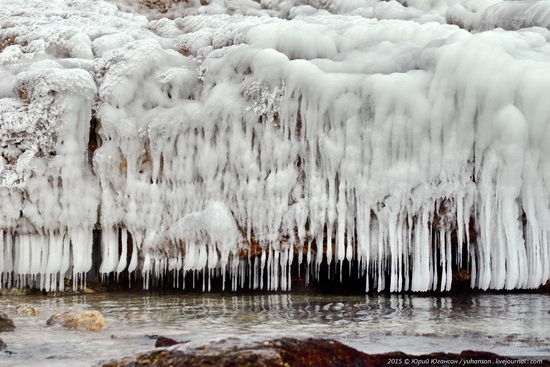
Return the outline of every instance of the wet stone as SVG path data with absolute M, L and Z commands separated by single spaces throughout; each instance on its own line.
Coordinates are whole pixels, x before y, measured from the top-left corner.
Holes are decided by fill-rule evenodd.
M 273 367 L 290 366 L 294 367 L 329 366 L 363 367 L 397 365 L 407 365 L 414 360 L 418 365 L 435 366 L 456 364 L 460 361 L 462 366 L 479 366 L 479 360 L 487 364 L 494 364 L 503 357 L 488 352 L 470 351 L 465 351 L 459 354 L 447 353 L 437 353 L 422 355 L 410 355 L 400 352 L 396 352 L 380 354 L 367 354 L 345 345 L 337 341 L 324 339 L 306 339 L 282 338 L 269 341 L 250 343 L 240 343 L 236 337 L 234 340 L 212 342 L 206 345 L 182 349 L 178 346 L 168 349 L 161 349 L 105 363 L 102 367 L 118 367 L 153 366 L 161 367 L 176 366 L 216 366 L 220 367 L 239 366 L 252 366 Z M 541 360 L 538 366 L 550 367 L 550 361 Z M 507 358 L 513 363 L 512 358 Z
M 0 312 L 0 332 L 6 332 L 13 331 L 15 330 L 15 326 L 13 320 L 8 317 L 8 315 L 3 312 Z
M 155 343 L 155 347 L 168 347 L 180 343 L 173 339 L 161 336 L 159 336 L 156 341 Z
M 38 309 L 33 306 L 29 304 L 21 304 L 16 307 L 16 312 L 18 315 L 27 316 L 35 316 L 39 315 L 39 309 Z
M 96 311 L 81 310 L 77 309 L 78 310 L 72 310 L 52 315 L 47 321 L 47 326 L 60 325 L 68 329 L 87 330 L 93 331 L 100 330 L 105 326 L 105 322 L 104 316 L 100 312 Z

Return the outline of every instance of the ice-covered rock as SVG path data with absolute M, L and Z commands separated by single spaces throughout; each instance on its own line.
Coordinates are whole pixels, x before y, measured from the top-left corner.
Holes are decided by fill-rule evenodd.
M 550 3 L 544 0 L 540 1 L 527 0 L 513 1 L 507 1 L 489 0 L 484 1 L 460 3 L 453 5 L 447 9 L 446 14 L 447 22 L 459 25 L 465 29 L 476 30 L 488 30 L 496 28 L 501 28 L 507 30 L 516 30 L 533 27 L 542 27 L 550 30 Z
M 84 285 L 85 274 L 92 269 L 95 246 L 101 274 L 135 273 L 142 277 L 147 288 L 150 279 L 171 274 L 176 285 L 185 283 L 179 278 L 203 273 L 203 289 L 208 289 L 210 277 L 230 275 L 232 287 L 290 289 L 290 271 L 294 258 L 308 266 L 308 276 L 318 277 L 323 260 L 341 270 L 344 262 L 356 262 L 359 274 L 366 276 L 366 288 L 421 291 L 451 288 L 453 270 L 468 268 L 472 287 L 501 289 L 534 288 L 550 279 L 550 157 L 549 108 L 550 86 L 550 32 L 545 27 L 546 1 L 344 1 L 292 0 L 173 2 L 163 18 L 158 13 L 136 14 L 137 2 L 57 1 L 18 4 L 2 1 L 0 39 L 4 40 L 0 61 L 0 285 L 62 290 L 65 276 L 74 278 L 74 287 Z M 250 259 L 251 248 L 261 248 L 258 258 Z

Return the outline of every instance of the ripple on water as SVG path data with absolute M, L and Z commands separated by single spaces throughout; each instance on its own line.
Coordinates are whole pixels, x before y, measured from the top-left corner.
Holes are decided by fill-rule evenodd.
M 2 335 L 9 348 L 0 357 L 0 366 L 88 366 L 95 362 L 149 350 L 154 347 L 155 340 L 150 335 L 163 335 L 178 340 L 207 341 L 217 337 L 246 336 L 254 337 L 303 336 L 334 338 L 365 352 L 384 352 L 394 350 L 415 353 L 439 351 L 456 352 L 466 349 L 481 349 L 507 355 L 548 355 L 549 295 L 539 294 L 469 295 L 447 297 L 396 295 L 340 296 L 273 294 L 263 295 L 193 294 L 162 295 L 111 293 L 52 298 L 37 296 L 17 297 L 2 299 L 3 307 L 16 323 L 16 332 Z M 97 332 L 86 332 L 45 327 L 47 318 L 53 314 L 71 308 L 95 309 L 103 313 L 107 321 L 105 329 Z M 15 307 L 22 303 L 27 303 L 42 310 L 38 316 L 30 318 L 15 314 Z

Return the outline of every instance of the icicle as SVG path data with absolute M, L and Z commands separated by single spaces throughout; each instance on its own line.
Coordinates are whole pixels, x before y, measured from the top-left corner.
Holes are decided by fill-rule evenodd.
M 352 271 L 353 251 L 353 246 L 352 244 L 354 241 L 352 237 L 352 232 L 351 230 L 347 232 L 346 247 L 346 255 L 345 257 L 348 262 L 349 266 L 348 267 L 349 271 L 348 276 L 351 276 Z
M 264 276 L 266 261 L 267 256 L 266 253 L 266 249 L 262 247 L 261 255 L 260 260 L 260 289 L 263 289 L 264 285 Z M 269 286 L 270 286 L 269 280 L 270 282 L 269 271 L 269 265 L 268 267 L 268 284 L 267 289 L 270 290 Z
M 65 275 L 69 270 L 71 263 L 71 241 L 67 232 L 61 237 L 63 238 L 62 243 L 63 248 L 62 249 L 62 258 L 60 268 L 59 290 L 62 291 L 64 290 L 64 279 Z
M 397 292 L 401 292 L 403 285 L 403 267 L 404 257 L 406 257 L 404 253 L 403 234 L 403 225 L 404 218 L 398 218 L 396 233 L 397 239 L 397 262 L 396 264 L 397 268 L 396 283 L 397 281 L 396 288 Z
M 126 229 L 121 229 L 121 250 L 120 259 L 118 264 L 116 268 L 117 277 L 126 267 L 127 261 L 127 240 L 128 238 Z
M 4 274 L 6 277 L 3 283 L 8 287 L 12 285 L 12 272 L 14 272 L 14 267 L 15 267 L 14 263 L 15 259 L 14 252 L 17 253 L 13 248 L 14 237 L 12 233 L 8 232 L 5 235 L 5 242 L 4 246 L 5 251 L 4 255 L 5 263 Z
M 467 228 L 467 224 L 464 220 L 465 215 L 464 214 L 464 197 L 458 197 L 456 201 L 457 207 L 456 213 L 457 223 L 457 244 L 456 263 L 459 268 L 463 267 L 462 266 L 462 252 L 464 241 L 464 233 Z
M 119 263 L 118 243 L 119 245 L 118 236 L 118 229 L 111 227 L 102 228 L 102 234 L 101 238 L 102 244 L 102 261 L 99 272 L 106 274 L 116 271 Z
M 323 235 L 322 231 L 319 231 L 319 232 L 316 239 L 316 255 L 314 272 L 315 276 L 315 279 L 319 280 L 320 278 L 320 269 L 323 258 Z
M 25 235 L 20 236 L 16 236 L 15 247 L 15 257 L 14 272 L 21 280 L 24 274 L 29 274 L 31 270 L 31 244 L 30 237 Z M 20 286 L 24 286 L 24 283 Z
M 398 251 L 398 231 L 396 213 L 392 212 L 389 219 L 388 239 L 389 245 L 391 262 L 390 269 L 390 291 L 395 292 L 399 290 L 399 284 L 401 280 L 399 278 L 399 265 L 400 257 Z
M 146 252 L 143 262 L 142 269 L 144 289 L 148 290 L 149 286 L 149 283 L 152 266 L 152 260 L 149 254 L 147 253 Z
M 203 244 L 199 244 L 198 249 L 197 260 L 195 264 L 195 269 L 199 270 L 200 269 L 204 269 L 207 265 L 208 259 L 208 255 L 207 244 L 205 243 L 201 243 Z
M 279 258 L 279 264 L 276 266 L 279 267 L 279 265 L 281 269 L 280 282 L 280 286 L 281 290 L 286 291 L 287 289 L 287 269 L 289 253 L 288 254 L 289 247 L 288 247 L 284 250 L 283 250 Z
M 290 291 L 292 287 L 292 266 L 294 259 L 292 248 L 287 248 L 287 263 L 286 261 L 287 274 L 286 279 L 287 277 L 287 290 Z
M 62 265 L 64 257 L 63 254 L 63 236 L 54 232 L 55 231 L 50 231 L 47 240 L 50 242 L 47 244 L 48 250 L 47 259 L 46 263 L 46 267 L 42 273 L 48 276 L 53 276 L 55 280 L 48 282 L 47 291 L 51 290 L 55 290 L 57 287 L 57 281 L 56 274 L 62 270 Z
M 92 244 L 88 242 L 89 238 L 87 237 L 83 228 L 76 228 L 69 231 L 72 248 L 72 255 L 73 273 L 83 273 L 88 272 L 91 258 L 91 250 Z
M 427 213 L 425 209 L 422 214 L 418 216 L 415 226 L 413 253 L 412 276 L 412 280 L 411 291 L 427 291 L 430 287 L 430 257 L 428 250 L 430 242 L 431 243 L 428 231 Z
M 345 186 L 344 182 L 340 182 L 339 188 L 337 208 L 338 215 L 337 216 L 337 223 L 336 246 L 336 258 L 337 262 L 342 263 L 346 256 L 345 240 L 346 228 L 346 209 Z
M 138 249 L 142 239 L 140 234 L 139 234 L 135 232 L 132 235 L 132 252 L 130 262 L 128 266 L 128 273 L 130 274 L 136 270 L 138 263 Z
M 440 228 L 438 235 L 439 253 L 440 261 L 439 263 L 442 270 L 440 285 L 440 291 L 446 291 L 448 286 L 447 283 L 447 263 L 452 260 L 447 258 L 447 245 L 445 237 L 445 232 L 443 228 Z M 437 274 L 437 266 L 434 273 Z M 438 280 L 434 280 L 436 284 Z
M 40 264 L 38 268 L 38 274 L 36 275 L 40 277 L 40 288 L 48 291 L 50 290 L 49 285 L 50 287 L 49 277 L 51 273 L 47 271 L 48 262 L 50 246 L 49 240 L 50 240 L 49 236 L 37 236 L 36 240 L 38 243 L 37 247 L 39 248 L 38 252 L 40 257 Z
M 332 223 L 329 222 L 327 225 L 327 233 L 326 250 L 326 254 L 327 264 L 329 269 L 333 259 L 333 247 L 332 233 L 333 229 L 332 227 Z M 323 241 L 320 242 L 322 248 Z M 330 273 L 329 271 L 329 275 L 330 277 Z

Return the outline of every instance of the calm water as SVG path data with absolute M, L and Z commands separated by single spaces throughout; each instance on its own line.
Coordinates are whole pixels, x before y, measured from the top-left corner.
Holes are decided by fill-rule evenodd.
M 435 297 L 402 295 L 382 296 L 321 296 L 278 294 L 268 295 L 230 295 L 226 294 L 163 295 L 110 293 L 55 298 L 43 297 L 0 297 L 0 307 L 15 321 L 16 332 L 0 334 L 8 346 L 7 351 L 0 352 L 0 366 L 92 366 L 102 361 L 153 349 L 156 334 L 195 344 L 222 337 L 263 338 L 282 336 L 308 336 L 333 338 L 365 352 L 384 352 L 398 350 L 411 353 L 443 351 L 458 352 L 467 349 L 481 349 L 505 355 L 528 356 L 550 356 L 550 295 L 532 294 L 486 295 Z M 104 314 L 107 323 L 104 330 L 97 332 L 71 331 L 56 327 L 46 327 L 46 321 L 52 314 L 71 308 L 97 309 Z M 40 315 L 35 317 L 17 316 L 14 309 L 20 303 L 29 303 L 41 310 Z

